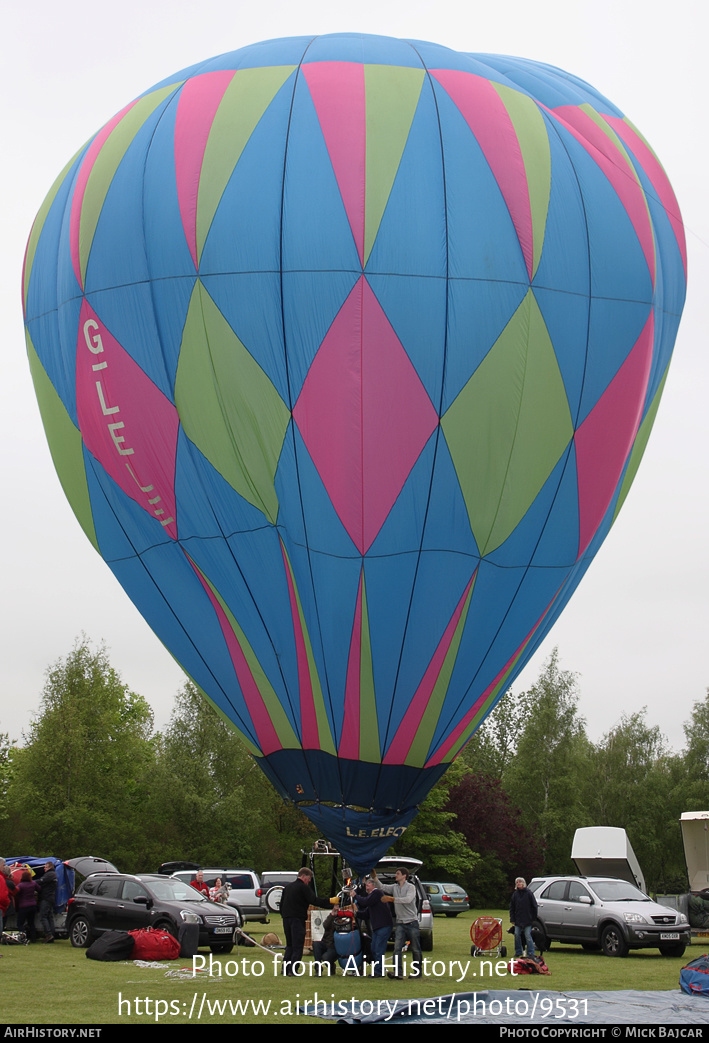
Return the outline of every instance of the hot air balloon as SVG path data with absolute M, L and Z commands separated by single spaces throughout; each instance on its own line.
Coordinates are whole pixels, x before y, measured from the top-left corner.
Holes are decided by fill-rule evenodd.
M 245 742 L 279 792 L 297 803 L 359 870 L 366 870 L 409 824 L 422 800 L 544 639 L 607 534 L 632 482 L 658 407 L 685 295 L 686 251 L 679 209 L 664 171 L 645 139 L 614 105 L 573 75 L 526 59 L 460 53 L 429 43 L 344 34 L 269 41 L 213 58 L 164 80 L 120 111 L 68 162 L 38 213 L 26 252 L 23 298 L 30 365 L 55 467 L 80 524 L 155 632 Z

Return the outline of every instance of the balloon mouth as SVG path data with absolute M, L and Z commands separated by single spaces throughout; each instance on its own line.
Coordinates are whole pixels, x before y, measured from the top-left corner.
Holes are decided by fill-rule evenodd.
M 361 874 L 369 871 L 389 848 L 402 837 L 430 789 L 443 773 L 447 765 L 439 765 L 423 770 L 408 766 L 346 760 L 320 750 L 287 750 L 283 749 L 259 759 L 259 765 L 283 797 L 294 803 L 347 860 L 352 869 Z
M 352 869 L 361 875 L 370 871 L 384 854 L 404 833 L 419 810 L 417 806 L 396 810 L 359 809 L 349 805 L 337 805 L 331 802 L 319 802 L 304 801 L 296 803 L 300 809 L 345 858 Z

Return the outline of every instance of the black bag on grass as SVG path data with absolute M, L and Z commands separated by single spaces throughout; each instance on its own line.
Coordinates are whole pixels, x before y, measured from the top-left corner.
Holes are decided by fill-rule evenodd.
M 178 938 L 180 945 L 180 956 L 186 958 L 191 958 L 198 954 L 199 942 L 199 923 L 183 923 L 179 929 Z
M 135 943 L 133 937 L 126 932 L 118 931 L 106 931 L 96 939 L 86 951 L 86 958 L 100 961 L 115 962 L 132 958 L 132 951 Z

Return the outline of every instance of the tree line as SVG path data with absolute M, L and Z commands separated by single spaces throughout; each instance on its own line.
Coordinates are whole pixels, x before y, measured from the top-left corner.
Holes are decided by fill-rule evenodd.
M 468 880 L 469 891 L 479 905 L 493 904 L 510 890 L 515 876 L 577 873 L 570 857 L 574 831 L 583 826 L 614 826 L 625 828 L 651 892 L 677 894 L 689 889 L 679 823 L 681 812 L 709 809 L 709 694 L 694 704 L 690 718 L 684 725 L 685 745 L 679 753 L 670 749 L 658 725 L 648 723 L 646 710 L 625 715 L 595 744 L 589 738 L 579 710 L 578 676 L 560 668 L 558 653 L 555 649 L 529 692 L 506 695 L 468 745 L 461 758 L 470 771 L 451 789 L 448 810 L 455 813 L 452 824 L 481 856 L 481 864 Z
M 309 841 L 309 822 L 281 799 L 255 763 L 239 737 L 190 681 L 177 694 L 169 724 L 163 732 L 154 730 L 153 712 L 145 699 L 128 688 L 110 664 L 106 650 L 79 640 L 70 654 L 49 669 L 39 709 L 21 748 L 0 738 L 0 834 L 3 838 L 3 854 L 54 854 L 61 858 L 84 854 L 105 857 L 124 872 L 155 872 L 161 862 L 182 859 L 235 866 L 299 865 L 301 844 Z
M 130 691 L 110 664 L 106 650 L 81 639 L 70 653 L 48 670 L 39 710 L 21 747 L 0 733 L 0 830 L 5 854 L 99 855 L 126 871 L 154 872 L 162 862 L 180 859 L 266 870 L 299 866 L 301 849 L 318 838 L 314 825 L 277 794 L 232 728 L 188 680 L 177 695 L 168 727 L 156 732 L 151 708 L 143 697 Z M 625 716 L 597 744 L 589 740 L 579 709 L 578 679 L 560 668 L 556 649 L 529 692 L 505 696 L 422 806 L 418 817 L 392 850 L 422 858 L 426 879 L 450 879 L 465 885 L 477 907 L 496 907 L 505 902 L 516 875 L 575 872 L 569 856 L 575 828 L 588 825 L 622 826 L 627 830 L 651 891 L 684 892 L 687 884 L 678 820 L 681 812 L 709 808 L 709 696 L 696 704 L 684 728 L 686 744 L 680 754 L 669 750 L 658 726 L 648 724 L 645 711 Z

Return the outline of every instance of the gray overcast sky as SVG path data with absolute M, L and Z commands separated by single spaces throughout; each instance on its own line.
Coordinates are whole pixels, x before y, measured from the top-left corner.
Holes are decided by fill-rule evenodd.
M 110 5 L 99 0 L 40 0 L 24 5 L 3 0 L 3 62 L 2 267 L 0 302 L 4 346 L 0 392 L 3 583 L 0 635 L 2 678 L 0 729 L 18 739 L 38 706 L 46 666 L 68 652 L 80 631 L 108 645 L 112 662 L 130 686 L 151 701 L 159 726 L 167 721 L 173 695 L 185 678 L 83 535 L 60 489 L 45 441 L 26 361 L 20 297 L 21 264 L 32 221 L 55 177 L 78 148 L 124 104 L 162 78 L 197 61 L 257 41 L 280 36 L 356 31 L 430 40 L 461 50 L 519 55 L 557 65 L 591 82 L 633 120 L 659 155 L 674 187 L 686 223 L 689 257 L 689 294 L 663 401 L 644 462 L 620 518 L 560 621 L 514 688 L 529 687 L 553 645 L 559 646 L 563 667 L 580 674 L 581 706 L 592 738 L 598 738 L 625 713 L 648 707 L 648 722 L 659 725 L 674 747 L 682 746 L 682 726 L 709 683 L 709 639 L 707 526 L 707 335 L 704 314 L 709 283 L 709 212 L 707 207 L 706 56 L 709 19 L 707 0 L 570 0 L 510 0 L 497 4 L 463 0 L 362 0 L 349 6 L 334 0 L 228 0 L 128 0 Z

